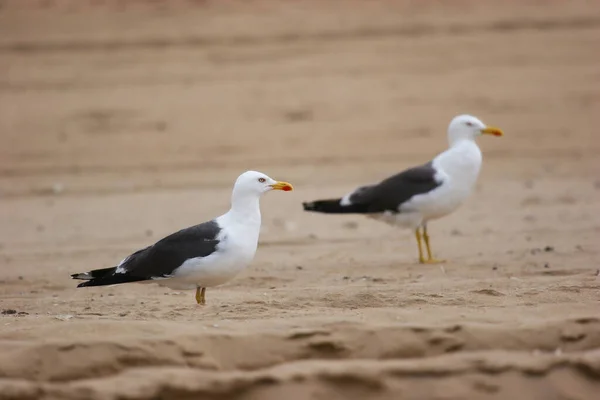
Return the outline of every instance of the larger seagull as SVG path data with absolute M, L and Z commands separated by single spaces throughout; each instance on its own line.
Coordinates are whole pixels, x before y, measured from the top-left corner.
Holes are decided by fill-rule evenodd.
M 70 275 L 74 279 L 86 280 L 77 287 L 101 286 L 135 282 L 154 282 L 173 289 L 196 289 L 196 302 L 204 306 L 206 288 L 222 284 L 231 279 L 251 263 L 256 253 L 261 223 L 259 200 L 262 194 L 272 190 L 292 191 L 292 185 L 286 182 L 276 181 L 261 172 L 247 171 L 238 177 L 232 192 L 230 210 L 218 218 L 178 231 L 143 249 L 137 251 L 127 257 L 116 266 Z
M 502 129 L 487 126 L 479 119 L 470 115 L 458 115 L 450 122 L 447 133 L 450 147 L 428 163 L 408 169 L 373 185 L 362 186 L 341 198 L 303 202 L 304 210 L 329 214 L 350 213 L 365 214 L 373 218 L 395 225 L 413 229 L 417 241 L 420 263 L 434 263 L 444 261 L 435 259 L 432 255 L 427 227 L 429 221 L 445 216 L 456 210 L 472 192 L 478 177 L 482 161 L 482 154 L 474 139 L 483 134 L 503 136 Z M 422 241 L 424 241 L 427 257 L 424 256 Z

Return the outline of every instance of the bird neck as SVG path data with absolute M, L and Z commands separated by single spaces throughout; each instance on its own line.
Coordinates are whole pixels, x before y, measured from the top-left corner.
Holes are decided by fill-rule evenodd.
M 467 185 L 474 184 L 478 176 L 482 161 L 481 151 L 473 139 L 462 139 L 454 142 L 447 151 L 441 154 L 434 160 L 434 164 L 442 168 L 448 175 L 458 177 L 456 183 L 463 183 Z
M 234 220 L 246 223 L 251 222 L 258 223 L 260 226 L 261 218 L 259 196 L 241 193 L 237 193 L 234 191 L 231 201 L 231 208 L 228 213 Z
M 454 147 L 466 145 L 469 146 L 469 144 L 476 145 L 474 146 L 478 147 L 473 137 L 455 136 L 449 135 L 448 140 L 449 144 L 449 148 L 454 148 Z

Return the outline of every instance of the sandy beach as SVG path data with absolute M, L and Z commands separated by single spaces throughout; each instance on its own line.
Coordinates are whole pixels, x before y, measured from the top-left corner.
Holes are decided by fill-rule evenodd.
M 592 1 L 315 1 L 229 1 L 3 0 L 0 7 L 0 399 L 468 399 L 596 399 L 600 384 L 600 139 L 600 5 Z M 270 193 L 261 201 L 263 224 L 258 252 L 252 266 L 226 285 L 207 290 L 207 306 L 196 305 L 193 292 L 137 284 L 77 289 L 72 273 L 113 266 L 128 254 L 174 231 L 214 217 L 228 210 L 232 184 L 239 173 L 253 168 L 295 185 L 292 193 Z M 428 160 L 446 148 L 446 127 L 453 115 L 469 113 L 505 130 L 505 138 L 481 137 L 484 165 L 474 194 L 458 212 L 430 224 L 433 249 L 446 264 L 419 266 L 413 234 L 356 215 L 330 216 L 302 212 L 302 201 L 336 196 Z

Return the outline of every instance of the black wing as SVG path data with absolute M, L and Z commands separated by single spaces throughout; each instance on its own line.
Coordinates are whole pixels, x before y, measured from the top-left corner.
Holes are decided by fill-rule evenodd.
M 435 179 L 436 171 L 430 162 L 426 164 L 408 169 L 400 173 L 390 177 L 375 185 L 363 186 L 348 195 L 345 202 L 341 199 L 319 200 L 303 204 L 305 210 L 327 213 L 378 213 L 386 211 L 392 211 L 397 212 L 400 205 L 406 202 L 416 195 L 426 193 L 440 186 L 442 182 Z
M 398 174 L 388 178 L 376 185 L 360 188 L 349 196 L 350 204 L 365 205 L 370 213 L 374 213 L 386 211 L 397 211 L 399 206 L 417 195 L 426 193 L 440 186 L 441 182 L 435 179 L 436 172 L 430 161 L 429 163 L 416 167 L 408 169 Z
M 131 254 L 117 267 L 101 269 L 79 274 L 71 275 L 75 279 L 83 279 L 88 281 L 82 283 L 77 287 L 108 285 L 147 280 L 169 276 L 188 259 L 208 256 L 216 251 L 219 241 L 217 237 L 221 230 L 215 220 L 181 230 L 162 239 L 155 244 Z

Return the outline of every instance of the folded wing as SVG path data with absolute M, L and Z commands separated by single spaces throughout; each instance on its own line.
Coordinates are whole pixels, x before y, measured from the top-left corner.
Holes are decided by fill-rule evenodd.
M 387 211 L 398 212 L 401 205 L 417 195 L 426 193 L 438 187 L 443 182 L 437 176 L 436 171 L 431 162 L 423 165 L 409 169 L 390 177 L 375 185 L 362 186 L 342 198 L 319 200 L 303 203 L 304 210 L 325 213 L 379 213 Z
M 116 284 L 173 277 L 176 270 L 186 261 L 194 258 L 205 257 L 217 251 L 219 242 L 218 237 L 221 229 L 215 220 L 181 230 L 162 239 L 153 245 L 137 251 L 126 258 L 116 267 L 93 270 L 85 273 L 73 274 L 71 278 L 86 280 L 77 287 L 111 285 Z

